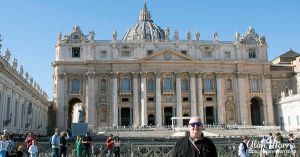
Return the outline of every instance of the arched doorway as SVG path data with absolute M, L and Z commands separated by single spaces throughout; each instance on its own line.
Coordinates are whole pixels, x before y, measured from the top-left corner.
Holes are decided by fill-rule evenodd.
M 130 108 L 121 108 L 121 125 L 124 126 L 129 126 L 130 124 Z
M 252 125 L 263 125 L 263 107 L 262 100 L 260 98 L 256 97 L 252 98 L 250 102 L 251 102 L 251 106 L 250 104 L 251 110 L 251 119 Z
M 172 125 L 172 123 L 171 119 L 173 115 L 173 108 L 171 107 L 165 107 L 164 110 L 164 115 L 165 125 L 170 125 L 168 126 Z
M 148 126 L 154 126 L 155 124 L 155 116 L 153 114 L 149 114 L 148 117 Z
M 183 126 L 188 126 L 189 124 L 189 119 L 184 119 L 183 122 Z M 183 117 L 189 117 L 189 114 L 184 114 Z
M 79 113 L 78 112 L 80 108 L 81 105 L 83 105 L 81 100 L 77 98 L 72 98 L 68 103 L 68 122 L 67 127 L 70 128 L 71 128 L 71 124 L 75 122 L 78 122 L 79 117 Z M 83 108 L 83 116 L 85 122 L 85 120 L 84 116 L 85 118 L 84 106 Z

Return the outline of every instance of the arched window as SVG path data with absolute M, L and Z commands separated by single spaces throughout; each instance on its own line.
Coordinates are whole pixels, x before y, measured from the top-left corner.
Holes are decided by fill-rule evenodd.
M 183 79 L 181 82 L 181 87 L 183 92 L 188 92 L 189 91 L 188 84 L 188 80 L 187 79 Z
M 80 89 L 80 80 L 78 79 L 72 79 L 71 82 L 71 93 L 79 93 Z
M 208 92 L 212 91 L 213 89 L 212 80 L 207 78 L 206 80 L 205 78 L 205 91 Z
M 121 90 L 124 91 L 129 91 L 130 89 L 130 83 L 128 78 L 123 78 L 121 81 Z
M 153 92 L 154 91 L 153 80 L 154 79 L 149 79 L 148 82 L 148 92 Z
M 252 79 L 251 82 L 251 91 L 256 92 L 260 91 L 259 90 L 259 84 L 257 79 Z
M 172 78 L 170 77 L 166 77 L 164 80 L 163 84 L 163 88 L 165 92 L 169 92 L 173 91 L 172 80 Z
M 227 79 L 226 85 L 227 91 L 232 91 L 232 80 L 231 79 Z
M 100 84 L 100 89 L 101 93 L 106 93 L 106 80 L 105 79 L 101 79 Z

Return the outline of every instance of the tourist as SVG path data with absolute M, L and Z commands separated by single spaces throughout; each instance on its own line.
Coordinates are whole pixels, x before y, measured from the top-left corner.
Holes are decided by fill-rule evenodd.
M 28 151 L 30 155 L 30 157 L 37 157 L 38 149 L 36 145 L 36 141 L 34 140 L 32 140 L 32 143 L 28 150 Z
M 120 157 L 120 141 L 118 136 L 117 135 L 114 139 L 114 149 L 115 157 Z
M 23 150 L 23 146 L 20 145 L 18 148 L 18 150 L 16 152 L 16 157 L 23 157 L 24 155 L 23 151 L 21 150 Z
M 51 145 L 52 153 L 52 157 L 60 157 L 60 152 L 59 154 L 60 150 L 61 143 L 60 140 L 59 129 L 57 128 L 55 129 L 55 133 L 51 138 Z
M 113 148 L 114 144 L 113 135 L 112 134 L 107 138 L 106 143 L 106 144 L 108 152 L 107 156 L 110 157 L 112 157 L 113 153 Z
M 189 128 L 190 134 L 189 136 L 185 136 L 178 141 L 173 148 L 170 153 L 170 157 L 217 157 L 217 153 L 215 144 L 208 138 L 204 137 L 202 133 L 202 129 L 203 125 L 200 118 L 196 116 L 190 119 L 189 124 Z
M 91 140 L 92 142 L 91 136 L 90 138 L 88 131 L 85 136 L 86 137 L 83 137 L 82 141 L 84 148 L 84 157 L 90 157 L 91 155 Z
M 0 138 L 0 157 L 6 157 L 8 145 L 8 141 L 7 140 L 6 135 L 1 135 Z
M 80 136 L 78 135 L 76 138 L 75 144 L 76 152 L 76 156 L 78 157 L 82 157 L 83 155 L 83 148 Z
M 26 149 L 27 151 L 26 150 L 27 157 L 31 156 L 30 155 L 28 152 L 30 145 L 31 147 L 32 141 L 33 139 L 34 141 L 34 137 L 33 132 L 30 132 L 26 138 L 25 141 L 26 145 Z
M 16 142 L 14 138 L 14 135 L 12 134 L 8 135 L 7 134 L 8 140 L 8 147 L 7 151 L 8 153 L 8 157 L 15 157 L 16 156 L 15 152 L 16 154 Z
M 267 140 L 266 136 L 263 136 L 262 140 L 261 141 L 261 145 L 262 145 L 260 153 L 260 156 L 264 156 L 267 155 L 267 149 L 266 151 L 267 145 Z
M 238 156 L 239 155 L 241 157 L 249 157 L 249 150 L 247 146 L 247 143 L 249 139 L 247 136 L 242 136 L 242 141 L 239 146 Z
M 289 139 L 288 140 L 290 144 L 289 146 L 291 153 L 291 157 L 295 157 L 296 155 L 296 151 L 295 138 L 293 134 L 291 133 L 288 135 Z
M 61 143 L 60 148 L 60 156 L 62 157 L 66 157 L 67 147 L 67 141 L 66 136 L 67 138 L 67 134 L 65 131 L 61 133 L 60 138 L 60 145 Z

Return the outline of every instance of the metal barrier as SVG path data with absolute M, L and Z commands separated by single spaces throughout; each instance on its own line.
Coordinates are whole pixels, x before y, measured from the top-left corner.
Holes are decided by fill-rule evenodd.
M 174 144 L 159 144 L 161 143 L 153 144 L 139 144 L 121 143 L 121 148 L 120 153 L 121 157 L 165 157 L 169 156 L 170 150 L 173 148 Z M 218 157 L 238 157 L 238 150 L 239 144 L 218 144 L 217 142 L 216 146 L 218 155 Z M 107 149 L 105 145 L 105 143 L 93 142 L 91 152 L 92 150 L 92 157 L 106 157 L 107 153 Z M 48 143 L 46 142 L 38 142 L 37 147 L 38 145 L 39 152 L 38 157 L 51 157 L 51 151 Z M 67 157 L 76 157 L 76 154 L 73 142 L 68 145 Z M 259 149 L 256 153 L 252 153 L 250 157 L 264 157 L 266 156 L 262 155 L 260 150 Z M 300 157 L 300 143 L 297 143 L 296 156 L 294 157 Z M 289 153 L 281 153 L 278 157 L 288 157 L 292 155 Z

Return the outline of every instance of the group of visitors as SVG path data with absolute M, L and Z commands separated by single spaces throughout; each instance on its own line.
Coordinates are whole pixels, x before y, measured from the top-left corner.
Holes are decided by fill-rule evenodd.
M 36 142 L 33 136 L 33 133 L 30 132 L 26 138 L 25 140 L 26 146 L 26 150 L 24 150 L 23 146 L 18 142 L 17 142 L 14 134 L 9 134 L 8 132 L 4 131 L 4 132 L 0 137 L 0 157 L 24 157 L 25 155 L 28 157 L 35 157 L 37 154 L 38 150 L 36 144 Z
M 90 157 L 91 155 L 91 144 L 92 140 L 90 136 L 89 137 L 89 133 L 85 133 L 87 134 L 82 138 L 78 135 L 76 138 L 75 142 L 76 156 L 79 157 Z
M 115 155 L 114 157 L 120 157 L 120 140 L 118 136 L 113 137 L 112 133 L 107 139 L 106 142 L 106 146 L 108 151 L 107 153 L 107 157 L 113 157 L 113 152 Z

